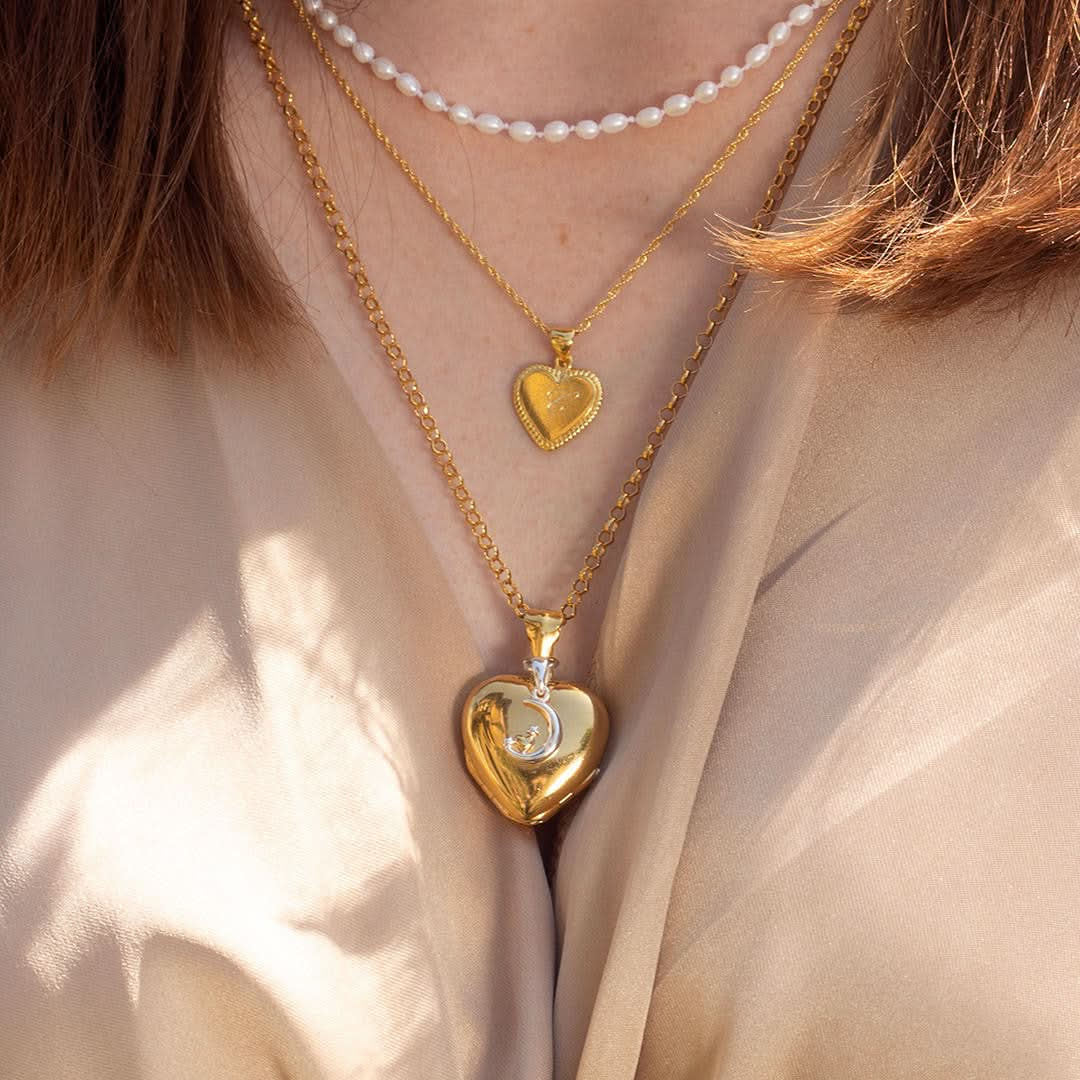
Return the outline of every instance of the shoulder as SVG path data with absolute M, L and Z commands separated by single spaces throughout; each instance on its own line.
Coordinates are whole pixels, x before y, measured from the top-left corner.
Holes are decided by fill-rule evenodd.
M 1061 289 L 1004 312 L 968 311 L 934 322 L 898 326 L 874 314 L 837 318 L 819 342 L 822 380 L 697 798 L 674 893 L 646 1047 L 658 1059 L 694 1045 L 708 1059 L 722 1034 L 726 1066 L 753 1075 L 776 1075 L 796 1057 L 807 1075 L 860 1076 L 871 1059 L 879 1076 L 1071 1075 L 1080 1031 L 1067 1006 L 1080 969 L 1075 940 L 1080 872 L 1076 823 L 1080 800 L 1080 636 L 1080 545 L 1080 342 L 1075 291 Z M 936 1033 L 929 1042 L 910 1038 L 923 1025 Z M 698 1030 L 689 1017 L 709 1017 Z

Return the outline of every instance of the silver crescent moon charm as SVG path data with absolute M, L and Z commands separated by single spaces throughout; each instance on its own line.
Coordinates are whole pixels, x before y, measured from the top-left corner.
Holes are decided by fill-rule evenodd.
M 547 729 L 547 736 L 539 746 L 534 745 L 540 734 L 540 728 L 533 724 L 524 735 L 508 736 L 504 741 L 504 746 L 508 753 L 519 760 L 533 762 L 548 756 L 557 749 L 561 741 L 561 723 L 557 712 L 546 698 L 537 697 L 534 693 L 523 700 L 521 704 L 539 712 L 544 719 Z
M 522 701 L 523 705 L 539 713 L 543 719 L 547 729 L 546 737 L 540 742 L 541 728 L 537 725 L 531 725 L 525 733 L 506 737 L 503 744 L 508 754 L 521 761 L 534 762 L 549 756 L 558 749 L 562 739 L 562 726 L 558 713 L 550 703 L 550 690 L 548 680 L 556 662 L 553 658 L 532 658 L 524 663 L 532 678 L 532 692 Z

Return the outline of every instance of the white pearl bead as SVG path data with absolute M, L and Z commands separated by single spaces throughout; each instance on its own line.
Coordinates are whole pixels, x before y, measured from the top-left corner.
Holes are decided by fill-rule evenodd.
M 534 125 L 530 122 L 522 120 L 518 120 L 511 123 L 508 128 L 508 134 L 515 142 L 525 143 L 533 141 L 537 135 L 537 131 Z
M 422 101 L 426 108 L 433 112 L 443 112 L 447 111 L 447 104 L 444 98 L 439 92 L 432 90 L 427 90 L 422 96 Z
M 380 79 L 386 81 L 395 80 L 399 74 L 395 64 L 391 59 L 384 57 L 377 57 L 371 63 L 371 68 L 374 74 Z
M 350 27 L 344 24 L 340 24 L 333 30 L 333 37 L 336 43 L 342 47 L 349 48 L 356 42 L 357 36 L 354 30 Z
M 551 121 L 545 125 L 543 132 L 543 136 L 546 141 L 553 142 L 560 142 L 566 139 L 570 133 L 570 126 L 566 123 L 562 121 Z
M 809 24 L 813 17 L 813 9 L 808 3 L 800 3 L 791 9 L 787 21 L 794 27 L 800 27 Z
M 474 118 L 472 109 L 467 104 L 455 104 L 448 109 L 447 113 L 450 119 L 455 123 L 459 125 L 468 125 L 472 123 Z
M 740 84 L 743 78 L 744 73 L 742 68 L 737 65 L 730 65 L 721 72 L 720 78 L 720 82 L 723 87 L 730 88 L 734 87 Z
M 478 130 L 486 134 L 496 134 L 500 132 L 504 129 L 505 125 L 501 118 L 493 114 L 485 113 L 477 116 L 473 122 L 473 126 Z
M 689 112 L 693 103 L 691 98 L 684 94 L 676 94 L 668 97 L 665 101 L 663 105 L 664 112 L 669 116 L 674 117 L 682 116 Z
M 771 27 L 768 33 L 768 41 L 771 46 L 775 47 L 781 45 L 787 41 L 790 36 L 791 28 L 787 22 L 778 22 Z
M 699 103 L 710 103 L 716 100 L 719 92 L 719 88 L 715 82 L 706 80 L 698 84 L 694 92 L 694 99 Z
M 625 114 L 619 113 L 612 113 L 604 116 L 600 122 L 600 127 L 603 132 L 607 134 L 616 134 L 625 130 L 629 123 L 629 119 Z
M 363 41 L 357 41 L 352 48 L 352 52 L 354 56 L 360 63 L 369 64 L 375 57 L 375 50 L 371 45 Z
M 317 13 L 317 20 L 319 25 L 325 30 L 332 30 L 338 25 L 338 16 L 331 10 L 320 7 Z
M 748 68 L 756 68 L 762 66 L 768 59 L 772 50 L 771 46 L 765 43 L 759 43 L 751 48 L 747 53 L 745 59 L 745 66 Z
M 303 5 L 305 10 L 308 14 L 314 14 L 319 11 L 322 6 L 322 0 L 305 0 Z
M 404 95 L 408 97 L 418 97 L 422 92 L 422 87 L 417 78 L 410 74 L 406 73 L 398 76 L 395 82 L 397 89 Z
M 575 134 L 580 138 L 588 141 L 596 138 L 600 132 L 600 128 L 597 122 L 590 120 L 584 120 L 577 122 L 574 128 Z
M 639 126 L 646 128 L 654 127 L 661 123 L 664 117 L 663 110 L 655 106 L 651 106 L 641 109 L 636 115 L 636 121 Z

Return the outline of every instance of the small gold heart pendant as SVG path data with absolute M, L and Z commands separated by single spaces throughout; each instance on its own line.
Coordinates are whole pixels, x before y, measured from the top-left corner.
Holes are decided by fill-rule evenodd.
M 549 681 L 557 662 L 551 653 L 561 629 L 563 617 L 553 612 L 530 612 L 524 617 L 534 656 L 525 662 L 528 677 L 505 675 L 486 680 L 472 690 L 463 708 L 462 723 L 465 760 L 470 775 L 503 815 L 522 825 L 538 825 L 552 816 L 596 777 L 607 740 L 609 721 L 604 704 L 591 691 L 570 683 Z
M 519 372 L 513 387 L 513 399 L 515 411 L 528 434 L 542 450 L 554 450 L 567 443 L 587 427 L 599 412 L 603 395 L 600 380 L 594 372 L 573 366 L 570 352 L 573 336 L 572 331 L 552 331 L 552 343 L 556 353 L 555 365 L 537 364 L 529 365 Z

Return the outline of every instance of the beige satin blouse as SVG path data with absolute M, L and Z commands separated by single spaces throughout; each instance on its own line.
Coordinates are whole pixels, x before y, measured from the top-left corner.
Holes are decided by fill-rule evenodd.
M 500 819 L 461 768 L 454 696 L 486 671 L 445 576 L 338 370 L 306 331 L 279 343 L 281 357 L 299 360 L 270 377 L 230 372 L 191 339 L 173 367 L 152 363 L 133 345 L 72 363 L 47 390 L 30 379 L 28 355 L 9 348 L 0 367 L 0 1074 L 8 1080 L 1076 1080 L 1080 1075 L 1080 350 L 1075 287 L 1062 285 L 997 314 L 973 311 L 912 327 L 803 302 L 779 327 L 758 285 L 746 287 L 724 332 L 723 362 L 707 365 L 655 467 L 621 546 L 594 671 L 615 723 L 605 770 L 566 827 L 551 892 L 534 834 Z

